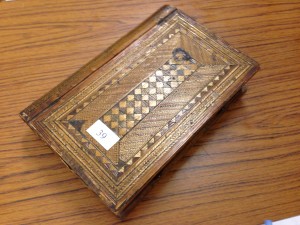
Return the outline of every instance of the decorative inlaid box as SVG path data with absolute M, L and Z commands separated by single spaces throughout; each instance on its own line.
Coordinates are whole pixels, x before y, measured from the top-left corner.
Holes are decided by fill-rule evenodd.
M 258 64 L 248 57 L 233 48 L 176 8 L 165 6 L 134 30 L 113 45 L 70 77 L 20 113 L 21 116 L 32 129 L 58 154 L 68 167 L 76 173 L 104 202 L 116 215 L 120 216 L 127 212 L 138 197 L 170 161 L 190 140 L 192 136 L 206 124 L 242 87 L 245 83 L 258 69 Z

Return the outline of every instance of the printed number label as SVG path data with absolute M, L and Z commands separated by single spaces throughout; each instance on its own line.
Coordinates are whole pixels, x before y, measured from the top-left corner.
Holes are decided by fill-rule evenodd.
M 103 147 L 107 150 L 109 150 L 112 146 L 118 142 L 120 138 L 108 127 L 100 120 L 97 120 L 94 124 L 87 129 L 87 132 Z
M 101 138 L 106 138 L 107 137 L 107 133 L 104 133 L 103 130 L 101 130 L 97 133 L 95 134 Z

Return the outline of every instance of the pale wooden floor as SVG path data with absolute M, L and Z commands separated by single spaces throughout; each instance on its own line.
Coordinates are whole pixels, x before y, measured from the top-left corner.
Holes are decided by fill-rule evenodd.
M 26 125 L 17 115 L 20 111 L 71 74 L 144 20 L 164 4 L 169 3 L 179 8 L 205 25 L 232 45 L 257 60 L 261 65 L 261 69 L 249 83 L 247 93 L 230 107 L 209 130 L 206 135 L 198 137 L 196 145 L 187 151 L 182 159 L 174 165 L 171 169 L 127 217 L 125 224 L 170 224 L 237 225 L 260 224 L 267 218 L 277 220 L 300 214 L 300 32 L 300 1 L 248 1 L 244 0 L 212 1 L 194 1 L 190 0 L 174 1 L 122 1 L 118 0 L 102 1 L 91 1 L 64 0 L 56 1 L 34 0 L 18 0 L 8 2 L 0 1 L 0 178 L 0 224 L 116 224 L 121 223 L 82 182 L 62 164 L 59 159 Z

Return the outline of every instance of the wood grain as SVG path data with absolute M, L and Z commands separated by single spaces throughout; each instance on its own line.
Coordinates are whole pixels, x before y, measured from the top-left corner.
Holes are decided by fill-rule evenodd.
M 220 224 L 237 225 L 242 219 L 244 224 L 261 224 L 265 218 L 277 220 L 300 214 L 300 80 L 299 72 L 300 68 L 300 1 L 245 1 L 241 0 L 219 1 L 143 1 L 86 1 L 64 0 L 59 1 L 29 0 L 8 1 L 0 1 L 0 127 L 1 131 L 0 144 L 0 224 L 167 224 Z M 20 111 L 78 69 L 136 26 L 164 4 L 171 4 L 187 13 L 216 33 L 232 45 L 246 53 L 260 63 L 262 69 L 248 82 L 248 91 L 225 112 L 204 135 L 197 137 L 196 143 L 160 180 L 123 222 L 116 218 L 106 207 L 75 175 L 71 173 L 59 159 L 27 126 L 17 115 Z

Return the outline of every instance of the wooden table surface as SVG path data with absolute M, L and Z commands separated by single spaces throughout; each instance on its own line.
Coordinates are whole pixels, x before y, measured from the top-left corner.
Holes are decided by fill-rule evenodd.
M 278 220 L 300 214 L 300 24 L 300 1 L 293 0 L 267 1 L 226 0 L 202 1 L 185 0 L 172 2 L 160 0 L 151 1 L 119 0 L 91 1 L 64 0 L 56 1 L 34 0 L 9 0 L 0 2 L 0 179 L 0 224 L 157 224 L 192 224 L 215 225 L 260 224 L 266 219 Z M 248 91 L 228 108 L 210 128 L 205 135 L 197 137 L 195 146 L 185 151 L 183 158 L 173 165 L 170 169 L 127 217 L 124 222 L 115 217 L 106 207 L 97 196 L 90 191 L 30 129 L 17 115 L 20 111 L 78 69 L 144 20 L 164 4 L 170 4 L 179 8 L 222 37 L 233 46 L 241 50 L 259 62 L 262 69 L 248 82 Z

